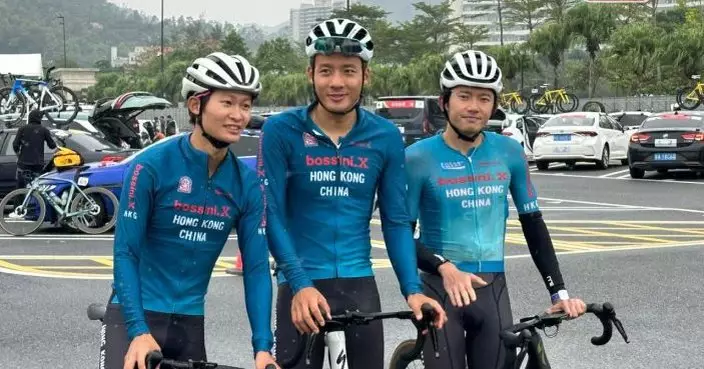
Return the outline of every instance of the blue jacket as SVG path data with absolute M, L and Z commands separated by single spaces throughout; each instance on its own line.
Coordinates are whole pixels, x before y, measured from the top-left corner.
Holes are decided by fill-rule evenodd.
M 370 225 L 375 194 L 378 190 L 383 235 L 389 257 L 399 280 L 403 296 L 422 291 L 416 268 L 415 248 L 405 201 L 406 183 L 403 140 L 397 127 L 389 121 L 362 109 L 358 109 L 358 120 L 347 136 L 341 138 L 339 148 L 326 136 L 309 117 L 311 106 L 294 109 L 269 117 L 263 126 L 258 164 L 258 172 L 267 185 L 267 206 L 272 216 L 283 222 L 291 242 L 272 242 L 271 247 L 280 269 L 278 277 L 280 284 L 288 281 L 294 293 L 302 288 L 312 286 L 313 279 L 346 278 L 372 276 Z
M 485 131 L 483 142 L 466 155 L 448 146 L 440 134 L 420 141 L 408 147 L 406 153 L 406 168 L 409 176 L 408 199 L 409 212 L 414 220 L 420 218 L 420 238 L 422 243 L 434 253 L 449 259 L 465 272 L 504 272 L 504 244 L 506 229 L 506 221 L 509 215 L 508 195 L 509 191 L 519 214 L 539 211 L 536 191 L 530 179 L 528 165 L 521 145 L 513 139 Z
M 130 339 L 138 335 L 149 332 L 143 310 L 191 315 L 204 315 L 204 299 L 214 266 L 233 228 L 237 231 L 239 247 L 243 258 L 245 297 L 245 303 L 252 331 L 252 344 L 255 351 L 269 351 L 274 343 L 270 327 L 272 298 L 272 290 L 265 228 L 266 224 L 262 190 L 256 174 L 230 152 L 212 177 L 208 179 L 207 154 L 194 148 L 190 142 L 189 134 L 145 151 L 135 158 L 125 177 L 115 234 L 114 253 L 114 287 L 116 291 L 115 302 L 120 303 Z

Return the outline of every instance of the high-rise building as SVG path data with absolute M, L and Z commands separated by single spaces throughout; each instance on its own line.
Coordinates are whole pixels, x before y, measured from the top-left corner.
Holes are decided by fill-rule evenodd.
M 310 29 L 322 20 L 328 18 L 334 9 L 344 9 L 347 5 L 347 0 L 308 0 L 301 3 L 300 9 L 291 9 L 290 18 L 291 37 L 295 41 L 300 42 L 304 41 L 310 31 Z M 360 3 L 360 0 L 349 0 L 350 4 Z
M 474 0 L 455 0 L 452 3 L 454 17 L 459 17 L 461 22 L 467 25 L 474 26 L 486 26 L 488 30 L 487 38 L 477 44 L 479 45 L 499 45 L 501 42 L 501 30 L 498 12 L 498 0 L 486 0 L 482 1 Z M 503 22 L 503 40 L 504 44 L 524 42 L 527 40 L 529 33 L 527 26 L 523 25 L 514 25 Z

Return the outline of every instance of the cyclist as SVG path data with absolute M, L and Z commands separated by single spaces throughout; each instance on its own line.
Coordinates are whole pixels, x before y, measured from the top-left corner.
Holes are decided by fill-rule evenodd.
M 133 369 L 135 364 L 144 369 L 146 353 L 151 350 L 161 350 L 165 357 L 177 360 L 206 360 L 204 341 L 204 299 L 214 265 L 226 242 L 232 228 L 236 228 L 244 266 L 245 302 L 251 328 L 256 368 L 261 369 L 274 361 L 270 351 L 274 341 L 270 326 L 272 291 L 266 239 L 263 194 L 255 172 L 247 168 L 227 147 L 237 142 L 250 117 L 252 103 L 261 90 L 258 70 L 243 57 L 214 52 L 193 62 L 182 81 L 182 95 L 186 99 L 191 122 L 194 126 L 192 134 L 179 136 L 140 154 L 131 165 L 123 187 L 114 244 L 114 291 L 105 316 L 106 332 L 106 363 L 108 369 Z
M 460 369 L 510 368 L 515 354 L 503 348 L 498 331 L 513 324 L 504 266 L 504 239 L 508 214 L 508 190 L 513 198 L 531 255 L 551 295 L 552 303 L 551 311 L 564 310 L 571 318 L 585 313 L 586 305 L 580 299 L 569 299 L 550 237 L 537 203 L 537 194 L 529 176 L 528 166 L 521 145 L 513 139 L 483 130 L 492 114 L 501 120 L 503 113 L 496 108 L 502 88 L 502 73 L 494 58 L 480 51 L 470 50 L 454 54 L 440 74 L 440 103 L 447 119 L 447 127 L 443 133 L 415 143 L 406 149 L 406 168 L 409 179 L 407 203 L 415 230 L 415 219 L 420 219 L 420 238 L 416 240 L 418 260 L 425 292 L 442 303 L 448 314 L 448 322 L 440 335 L 441 358 L 424 361 L 427 368 Z M 432 353 L 428 345 L 425 358 Z
M 288 358 L 297 346 L 297 330 L 304 333 L 317 332 L 329 314 L 346 310 L 377 312 L 382 309 L 371 262 L 370 222 L 375 191 L 379 189 L 382 228 L 387 250 L 408 305 L 421 318 L 421 304 L 429 302 L 439 311 L 437 325 L 442 327 L 445 317 L 438 303 L 422 294 L 416 264 L 413 240 L 405 204 L 404 146 L 400 132 L 391 122 L 360 108 L 363 87 L 369 76 L 368 64 L 373 54 L 373 44 L 368 31 L 355 22 L 345 19 L 329 19 L 313 27 L 306 41 L 306 52 L 310 62 L 307 72 L 314 89 L 315 101 L 310 106 L 294 109 L 269 117 L 262 130 L 258 171 L 267 184 L 267 208 L 284 221 L 292 242 L 272 244 L 279 256 L 275 256 L 279 269 L 276 314 L 275 352 L 279 358 Z M 349 366 L 353 368 L 379 369 L 383 367 L 383 329 L 380 322 L 351 328 L 345 332 Z M 314 344 L 311 367 L 322 368 L 324 346 L 322 338 Z M 289 244 L 291 249 L 280 249 Z

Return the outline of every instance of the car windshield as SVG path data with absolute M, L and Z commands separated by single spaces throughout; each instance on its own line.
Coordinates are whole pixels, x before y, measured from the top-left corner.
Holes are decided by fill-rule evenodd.
M 80 133 L 74 133 L 62 139 L 70 149 L 71 146 L 82 149 L 86 151 L 117 151 L 121 150 L 119 147 L 108 141 L 102 138 L 88 134 Z
M 619 123 L 624 127 L 627 127 L 640 126 L 643 121 L 648 118 L 648 116 L 640 114 L 625 114 L 618 119 Z
M 542 126 L 545 127 L 571 127 L 569 126 L 577 127 L 581 127 L 592 126 L 594 123 L 594 118 L 583 115 L 573 115 L 571 116 L 557 116 L 550 119 Z
M 643 129 L 677 128 L 688 129 L 703 128 L 704 124 L 702 121 L 702 117 L 679 115 L 675 119 L 668 117 L 652 117 L 644 121 L 641 127 Z

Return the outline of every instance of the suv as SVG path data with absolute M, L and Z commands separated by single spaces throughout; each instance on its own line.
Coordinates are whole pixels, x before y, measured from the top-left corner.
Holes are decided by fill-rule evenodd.
M 446 118 L 440 108 L 438 96 L 387 96 L 378 98 L 375 104 L 375 113 L 395 123 L 403 135 L 406 146 L 413 144 L 419 140 L 433 135 L 446 126 Z

